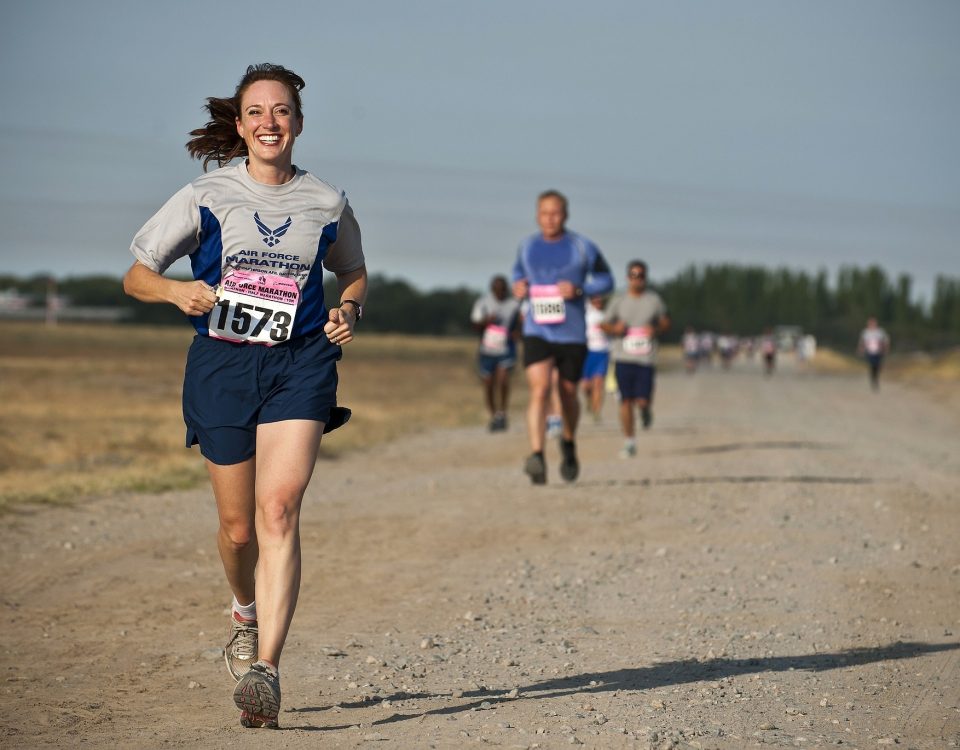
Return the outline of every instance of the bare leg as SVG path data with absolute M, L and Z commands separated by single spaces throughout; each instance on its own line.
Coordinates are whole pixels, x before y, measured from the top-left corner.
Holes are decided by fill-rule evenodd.
M 595 416 L 599 416 L 602 412 L 604 396 L 604 376 L 600 375 L 593 378 L 589 381 L 591 392 L 591 408 L 592 412 Z
M 495 373 L 490 375 L 481 377 L 484 387 L 485 402 L 491 417 L 495 414 L 495 388 L 494 381 Z
M 207 461 L 207 467 L 216 500 L 219 520 L 217 543 L 227 580 L 233 594 L 240 604 L 249 604 L 255 600 L 255 572 L 258 556 L 258 547 L 255 529 L 255 458 L 237 464 L 219 465 Z
M 622 399 L 620 406 L 620 418 L 624 436 L 629 439 L 635 437 L 634 412 L 635 399 Z
M 508 407 L 510 384 L 510 379 L 511 371 L 505 368 L 500 367 L 495 370 L 496 383 L 500 398 L 500 411 L 506 412 Z
M 545 435 L 545 422 L 551 382 L 551 375 L 554 369 L 554 359 L 548 359 L 529 365 L 525 371 L 530 393 L 527 414 L 528 437 L 533 452 L 539 452 L 543 450 Z
M 562 416 L 563 412 L 563 408 L 559 383 L 559 373 L 555 366 L 553 367 L 550 374 L 550 410 L 549 414 L 553 415 Z
M 564 440 L 573 441 L 578 424 L 580 412 L 580 406 L 577 394 L 577 384 L 573 381 L 571 381 L 560 378 L 558 390 L 562 407 L 563 423 L 563 436 Z
M 303 495 L 313 471 L 322 435 L 323 423 L 309 420 L 290 420 L 259 425 L 257 433 L 256 526 L 260 552 L 256 583 L 259 629 L 259 653 L 261 658 L 277 666 L 298 599 L 301 573 L 301 555 L 299 529 L 300 508 Z

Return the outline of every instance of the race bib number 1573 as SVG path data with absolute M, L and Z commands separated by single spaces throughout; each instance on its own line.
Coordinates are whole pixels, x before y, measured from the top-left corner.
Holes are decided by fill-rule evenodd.
M 235 270 L 223 278 L 218 301 L 208 316 L 208 329 L 211 337 L 246 343 L 272 345 L 284 342 L 290 338 L 300 296 L 299 288 L 293 279 L 274 275 L 239 270 Z

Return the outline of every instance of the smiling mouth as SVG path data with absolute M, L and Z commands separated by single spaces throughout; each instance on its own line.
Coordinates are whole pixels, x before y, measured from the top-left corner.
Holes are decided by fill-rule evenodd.
M 265 135 L 261 136 L 258 136 L 258 141 L 266 145 L 275 145 L 279 143 L 280 137 L 277 135 Z

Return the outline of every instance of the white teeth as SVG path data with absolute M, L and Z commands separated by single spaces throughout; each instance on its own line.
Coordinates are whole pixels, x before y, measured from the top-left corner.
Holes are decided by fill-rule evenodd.
M 260 136 L 259 139 L 261 142 L 268 143 L 275 143 L 279 141 L 279 136 Z

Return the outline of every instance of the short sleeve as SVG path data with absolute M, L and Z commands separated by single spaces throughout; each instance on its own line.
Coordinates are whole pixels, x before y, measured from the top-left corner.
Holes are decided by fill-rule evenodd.
M 658 294 L 657 301 L 658 302 L 657 309 L 657 315 L 660 317 L 667 317 L 667 307 L 665 303 L 662 298 Z
M 470 318 L 471 322 L 477 324 L 481 322 L 485 317 L 484 302 L 485 301 L 483 297 L 476 299 L 472 309 Z
M 361 235 L 359 225 L 348 202 L 341 213 L 337 230 L 337 238 L 335 243 L 330 247 L 323 264 L 326 269 L 335 274 L 343 274 L 352 272 L 362 267 L 366 261 L 362 250 Z
M 162 274 L 177 260 L 190 254 L 199 247 L 200 223 L 200 212 L 196 202 L 193 186 L 188 184 L 170 198 L 158 212 L 146 222 L 134 237 L 130 250 L 139 262 L 155 272 Z
M 615 322 L 619 319 L 619 297 L 615 297 L 609 304 L 604 313 L 602 323 L 609 324 Z

